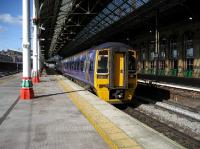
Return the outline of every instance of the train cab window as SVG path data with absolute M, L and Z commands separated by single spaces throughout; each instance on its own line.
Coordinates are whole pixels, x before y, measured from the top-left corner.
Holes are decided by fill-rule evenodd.
M 128 68 L 129 72 L 135 72 L 136 70 L 136 61 L 134 56 L 134 52 L 130 51 L 129 50 L 129 55 Z
M 104 51 L 99 51 L 98 58 L 98 64 L 97 73 L 108 73 L 108 51 L 106 50 L 102 50 Z

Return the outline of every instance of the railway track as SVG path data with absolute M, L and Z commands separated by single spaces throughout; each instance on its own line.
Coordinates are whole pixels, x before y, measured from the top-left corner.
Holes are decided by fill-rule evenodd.
M 163 104 L 163 102 L 157 102 L 160 104 L 156 104 L 155 100 L 148 99 L 143 97 L 137 97 L 137 98 L 133 104 L 134 105 L 128 105 L 128 107 L 122 110 L 124 111 L 124 112 L 137 119 L 143 123 L 163 134 L 169 138 L 182 145 L 190 149 L 199 149 L 200 147 L 200 114 L 194 109 L 192 109 L 188 107 L 177 105 L 170 102 L 168 104 L 166 100 Z
M 169 138 L 182 145 L 187 148 L 192 149 L 199 149 L 200 147 L 200 141 L 188 135 L 183 132 L 179 131 L 174 127 L 173 126 L 171 127 L 169 126 L 165 123 L 158 120 L 154 118 L 150 115 L 148 115 L 145 113 L 136 108 L 130 107 L 129 107 L 124 110 L 123 111 L 135 118 L 161 133 L 162 133 Z
M 16 71 L 12 72 L 0 72 L 0 78 L 11 75 L 18 73 L 20 71 Z
M 139 102 L 144 103 L 142 102 L 147 103 L 152 105 L 156 108 L 162 109 L 170 112 L 173 112 L 179 115 L 179 116 L 183 116 L 188 118 L 189 119 L 193 121 L 197 121 L 200 122 L 200 113 L 199 109 L 197 109 L 185 106 L 169 101 L 165 100 L 167 101 L 158 102 L 160 101 L 151 100 L 151 99 L 139 96 L 135 96 L 136 100 L 139 100 Z

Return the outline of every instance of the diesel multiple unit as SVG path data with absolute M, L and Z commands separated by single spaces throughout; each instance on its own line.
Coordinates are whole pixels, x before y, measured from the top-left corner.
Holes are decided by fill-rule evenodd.
M 57 68 L 62 74 L 71 78 L 74 80 L 79 81 L 85 84 L 90 86 L 95 93 L 102 99 L 110 103 L 114 104 L 121 103 L 130 102 L 134 94 L 135 89 L 137 85 L 136 62 L 136 52 L 129 46 L 122 43 L 104 43 L 104 44 L 97 46 L 78 54 L 74 55 L 63 60 L 61 62 L 57 67 Z

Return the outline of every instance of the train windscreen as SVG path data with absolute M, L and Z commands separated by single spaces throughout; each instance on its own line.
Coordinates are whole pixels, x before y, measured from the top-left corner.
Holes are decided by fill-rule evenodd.
M 136 72 L 136 62 L 134 54 L 134 52 L 130 51 L 129 52 L 129 57 L 128 68 L 129 72 Z
M 98 58 L 98 64 L 97 73 L 108 73 L 108 51 L 106 50 L 102 50 L 104 51 L 99 51 Z

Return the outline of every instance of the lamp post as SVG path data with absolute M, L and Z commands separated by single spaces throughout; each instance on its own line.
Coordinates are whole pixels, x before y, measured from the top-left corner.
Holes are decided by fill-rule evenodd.
M 31 70 L 30 59 L 31 61 L 30 52 L 30 26 L 29 22 L 30 14 L 30 1 L 28 0 L 23 0 L 23 21 L 22 25 L 23 31 L 23 39 L 22 43 L 23 53 L 23 73 L 21 87 L 20 93 L 20 97 L 22 100 L 26 100 L 30 99 L 34 97 L 34 94 L 32 86 L 31 74 Z

